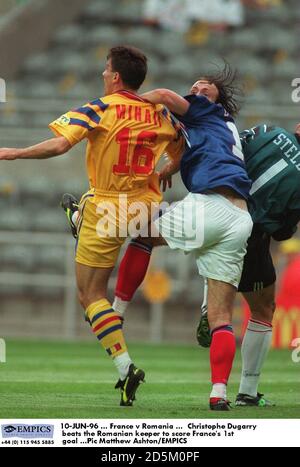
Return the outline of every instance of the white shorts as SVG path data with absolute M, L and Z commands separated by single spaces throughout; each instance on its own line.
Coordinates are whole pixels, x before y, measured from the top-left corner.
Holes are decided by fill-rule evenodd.
M 246 253 L 248 239 L 252 231 L 253 223 L 249 213 L 237 207 L 224 197 L 218 194 L 198 194 L 190 193 L 181 201 L 172 206 L 166 213 L 154 221 L 156 227 L 171 249 L 180 249 L 187 253 L 194 252 L 199 272 L 202 276 L 231 284 L 237 288 L 241 278 L 244 257 Z

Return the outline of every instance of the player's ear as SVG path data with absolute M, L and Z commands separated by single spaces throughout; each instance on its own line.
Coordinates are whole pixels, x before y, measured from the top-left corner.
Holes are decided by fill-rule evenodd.
M 300 136 L 300 122 L 296 127 L 295 133 L 299 136 Z
M 121 80 L 121 77 L 119 72 L 114 72 L 113 81 L 114 84 L 118 84 Z

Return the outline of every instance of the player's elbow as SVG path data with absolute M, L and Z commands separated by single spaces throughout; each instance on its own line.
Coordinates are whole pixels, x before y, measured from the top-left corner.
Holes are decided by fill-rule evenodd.
M 67 152 L 71 149 L 71 145 L 68 140 L 64 137 L 57 137 L 55 143 L 55 151 L 56 155 L 61 155 Z

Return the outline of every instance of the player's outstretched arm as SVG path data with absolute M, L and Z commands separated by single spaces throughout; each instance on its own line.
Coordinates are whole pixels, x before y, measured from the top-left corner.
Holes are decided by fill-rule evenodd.
M 188 110 L 190 105 L 188 101 L 181 96 L 174 92 L 168 89 L 157 89 L 143 94 L 142 97 L 147 100 L 153 104 L 162 104 L 166 106 L 172 113 L 179 115 L 184 115 Z
M 16 149 L 18 148 L 0 148 L 0 160 L 32 159 L 46 159 L 58 156 L 63 154 L 67 152 L 72 147 L 68 140 L 64 137 L 56 137 L 43 142 L 33 146 L 26 148 Z

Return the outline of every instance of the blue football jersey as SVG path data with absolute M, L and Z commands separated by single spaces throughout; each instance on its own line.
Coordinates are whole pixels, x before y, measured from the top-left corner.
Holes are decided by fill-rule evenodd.
M 239 135 L 233 119 L 222 105 L 211 102 L 204 96 L 189 95 L 184 98 L 191 104 L 185 116 L 176 116 L 184 125 L 183 130 L 187 143 L 187 147 L 181 161 L 181 175 L 184 183 L 189 192 L 196 193 L 203 193 L 218 187 L 229 187 L 244 198 L 248 199 L 251 186 L 251 182 L 247 174 Z

